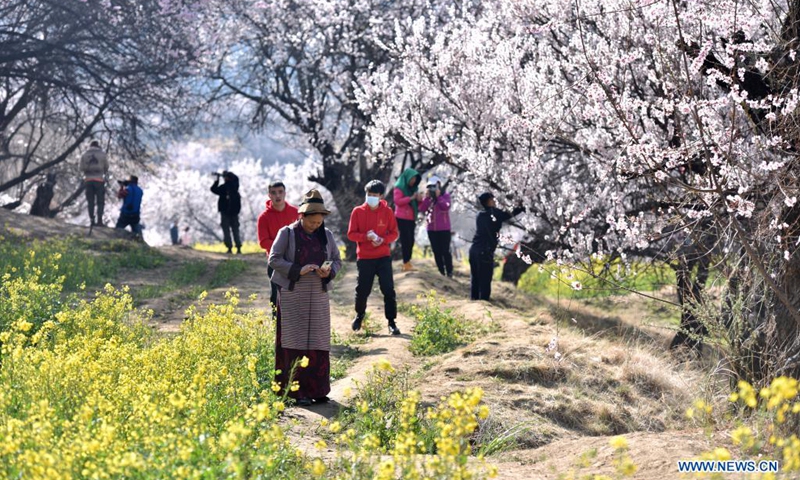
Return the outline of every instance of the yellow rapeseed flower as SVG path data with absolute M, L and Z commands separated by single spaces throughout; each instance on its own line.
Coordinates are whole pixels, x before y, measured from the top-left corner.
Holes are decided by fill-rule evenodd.
M 628 456 L 621 461 L 619 465 L 618 470 L 622 475 L 627 476 L 631 476 L 639 469 Z
M 379 370 L 390 372 L 394 372 L 395 371 L 390 362 L 386 358 L 382 358 L 375 363 L 375 368 Z
M 616 450 L 627 450 L 629 447 L 628 442 L 626 438 L 621 436 L 615 436 L 610 439 L 609 444 Z
M 754 445 L 755 441 L 753 437 L 751 429 L 746 426 L 741 426 L 733 431 L 731 434 L 731 438 L 732 442 L 736 445 L 741 445 L 745 448 L 750 448 Z
M 312 463 L 312 469 L 311 467 L 312 474 L 316 476 L 317 477 L 321 477 L 324 475 L 326 468 L 323 462 L 319 459 L 315 459 Z
M 299 364 L 300 368 L 304 368 L 308 367 L 310 361 L 308 357 L 304 356 L 300 359 Z

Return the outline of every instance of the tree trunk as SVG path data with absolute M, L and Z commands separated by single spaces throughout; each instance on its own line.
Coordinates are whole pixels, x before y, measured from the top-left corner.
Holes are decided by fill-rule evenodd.
M 779 285 L 788 300 L 788 306 L 779 301 L 776 304 L 774 315 L 775 327 L 767 330 L 773 337 L 767 343 L 773 349 L 778 347 L 777 351 L 782 353 L 776 359 L 777 367 L 781 374 L 796 377 L 800 376 L 800 326 L 797 319 L 797 313 L 800 309 L 800 252 L 795 247 L 800 237 L 800 207 L 796 206 L 787 210 L 784 216 L 784 222 L 791 226 L 784 240 L 785 250 L 793 253 L 788 260 Z
M 678 302 L 682 307 L 680 326 L 670 345 L 670 349 L 676 349 L 680 347 L 686 347 L 698 354 L 702 348 L 702 339 L 708 332 L 706 325 L 697 317 L 694 310 L 701 300 L 701 295 L 709 275 L 709 265 L 708 256 L 703 256 L 698 259 L 687 260 L 686 255 L 681 255 L 676 272 Z M 693 273 L 696 265 L 697 272 Z

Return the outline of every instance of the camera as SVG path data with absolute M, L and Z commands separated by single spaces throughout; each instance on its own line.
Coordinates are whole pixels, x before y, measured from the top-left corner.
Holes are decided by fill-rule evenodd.
M 130 181 L 128 180 L 117 180 L 117 182 L 120 186 L 127 187 L 130 183 Z
M 227 175 L 228 173 L 227 171 L 224 171 L 220 172 L 212 172 L 212 176 L 219 177 L 221 177 Z
M 431 197 L 436 197 L 436 192 L 438 187 L 435 185 L 428 185 L 427 187 L 428 195 Z

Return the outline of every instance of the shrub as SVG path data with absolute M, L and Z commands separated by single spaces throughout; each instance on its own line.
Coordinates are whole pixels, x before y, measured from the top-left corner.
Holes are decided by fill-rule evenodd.
M 180 478 L 206 476 L 213 478 L 236 477 L 291 477 L 302 470 L 302 463 L 275 422 L 283 407 L 282 400 L 270 390 L 273 368 L 273 334 L 268 317 L 255 313 L 239 313 L 235 295 L 224 305 L 210 305 L 205 315 L 192 308 L 180 335 L 172 338 L 153 339 L 127 292 L 107 286 L 96 298 L 58 311 L 34 334 L 18 320 L 0 338 L 3 342 L 0 375 L 0 478 Z
M 482 458 L 472 464 L 467 461 L 473 450 L 473 438 L 480 421 L 489 415 L 488 407 L 480 404 L 483 391 L 477 388 L 451 394 L 436 406 L 422 410 L 420 392 L 408 388 L 408 373 L 395 371 L 388 361 L 382 360 L 372 367 L 364 383 L 358 385 L 358 393 L 353 400 L 356 406 L 331 423 L 326 420 L 322 424 L 337 445 L 346 449 L 347 455 L 340 452 L 331 466 L 334 471 L 341 472 L 348 478 L 423 478 L 436 479 L 469 478 L 477 479 L 496 476 L 496 469 L 484 463 Z
M 45 322 L 51 319 L 69 303 L 72 299 L 62 297 L 64 276 L 55 277 L 49 282 L 42 281 L 43 273 L 39 267 L 32 267 L 26 262 L 22 273 L 11 270 L 18 275 L 6 273 L 0 277 L 0 332 L 4 332 L 13 327 L 18 330 L 32 334 L 36 333 Z
M 626 265 L 619 258 L 609 263 L 604 260 L 595 261 L 589 266 L 584 266 L 581 270 L 558 265 L 554 262 L 536 265 L 528 269 L 521 277 L 517 286 L 520 290 L 533 294 L 541 294 L 550 297 L 588 298 L 601 297 L 617 294 L 626 294 L 630 291 L 654 291 L 666 286 L 675 285 L 675 272 L 665 264 L 658 263 L 632 262 Z
M 36 275 L 43 284 L 61 282 L 65 291 L 74 291 L 86 286 L 102 285 L 122 269 L 137 269 L 154 268 L 164 263 L 164 257 L 157 251 L 139 243 L 120 240 L 93 244 L 81 239 L 70 237 L 48 241 L 30 240 L 12 235 L 0 236 L 0 275 L 7 273 L 15 277 Z
M 451 309 L 444 309 L 440 306 L 445 302 L 444 298 L 438 297 L 436 292 L 432 290 L 424 297 L 426 301 L 424 306 L 411 306 L 409 312 L 416 320 L 409 349 L 414 355 L 423 356 L 435 355 L 448 352 L 468 342 L 472 337 L 477 327 L 474 323 L 458 317 L 453 314 Z

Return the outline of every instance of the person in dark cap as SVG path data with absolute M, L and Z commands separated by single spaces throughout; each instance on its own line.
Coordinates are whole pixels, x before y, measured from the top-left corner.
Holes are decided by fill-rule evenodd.
M 120 188 L 116 196 L 123 200 L 119 217 L 115 226 L 118 229 L 123 229 L 129 226 L 134 234 L 141 235 L 142 231 L 142 227 L 140 223 L 140 214 L 143 191 L 138 185 L 138 177 L 132 174 L 127 181 L 118 181 Z
M 239 219 L 239 215 L 241 208 L 241 197 L 239 193 L 239 181 L 238 176 L 229 171 L 225 171 L 220 174 L 216 174 L 216 179 L 211 188 L 211 192 L 219 196 L 218 203 L 218 209 L 221 219 L 221 225 L 223 232 L 223 241 L 227 249 L 228 254 L 232 253 L 232 248 L 234 244 L 237 250 L 237 254 L 241 254 L 241 247 L 242 243 L 240 238 Z M 221 176 L 224 181 L 222 185 L 218 184 Z
M 469 258 L 471 278 L 471 300 L 490 300 L 491 288 L 494 266 L 494 252 L 498 243 L 498 235 L 503 223 L 524 211 L 524 207 L 518 206 L 510 213 L 496 207 L 494 196 L 491 192 L 485 192 L 477 197 L 483 210 L 476 217 L 476 231 L 469 252 Z

